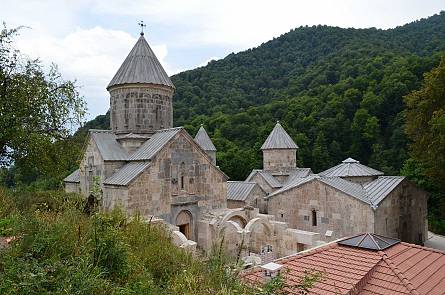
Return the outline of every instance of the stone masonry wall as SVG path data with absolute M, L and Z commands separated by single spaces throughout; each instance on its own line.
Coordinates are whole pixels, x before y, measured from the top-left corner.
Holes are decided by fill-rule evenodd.
M 268 201 L 268 214 L 273 214 L 277 221 L 288 222 L 289 227 L 319 233 L 321 240 L 328 241 L 349 235 L 356 234 L 362 232 L 372 232 L 374 228 L 374 214 L 369 205 L 343 193 L 321 182 L 315 180 L 272 197 Z M 312 209 L 316 211 L 317 226 L 312 226 Z M 332 237 L 325 236 L 327 230 L 333 231 Z
M 405 179 L 399 186 L 390 193 L 379 205 L 375 213 L 375 233 L 400 239 L 403 241 L 411 243 L 422 244 L 427 237 L 427 194 Z
M 263 150 L 263 170 L 277 170 L 296 167 L 296 149 L 272 149 L 270 150 Z
M 173 127 L 173 108 L 172 104 L 173 88 L 147 84 L 143 86 L 139 85 L 129 85 L 114 87 L 109 90 L 110 94 L 110 126 L 114 133 L 118 134 L 125 133 L 153 133 L 157 130 Z

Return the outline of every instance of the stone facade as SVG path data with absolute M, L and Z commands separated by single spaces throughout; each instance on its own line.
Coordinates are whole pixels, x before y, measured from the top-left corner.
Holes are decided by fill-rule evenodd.
M 427 219 L 427 196 L 426 192 L 418 188 L 408 180 L 405 180 L 396 188 L 380 203 L 375 212 L 374 233 L 397 238 L 410 243 L 422 244 L 426 240 L 428 228 Z
M 114 86 L 109 89 L 110 95 L 110 124 L 112 129 L 115 134 L 135 133 L 144 134 L 151 134 L 160 129 L 172 128 L 173 124 L 173 112 L 172 99 L 174 91 L 170 87 L 159 85 L 128 85 L 124 85 Z
M 296 168 L 296 149 L 269 149 L 267 150 L 263 150 L 263 166 L 264 170 L 279 170 L 289 168 Z
M 258 185 L 255 185 L 255 186 L 250 192 L 247 197 L 244 201 L 236 200 L 227 200 L 227 208 L 233 209 L 236 208 L 242 208 L 246 206 L 250 206 L 252 207 L 259 208 L 260 212 L 264 212 L 264 209 L 262 209 L 262 205 L 264 198 L 266 195 L 265 191 Z
M 374 213 L 369 204 L 363 202 L 323 183 L 317 180 L 313 180 L 300 186 L 271 197 L 267 199 L 267 213 L 275 216 L 280 221 L 287 222 L 290 227 L 308 231 L 316 232 L 320 234 L 320 239 L 324 241 L 331 241 L 346 236 L 362 232 L 373 232 L 374 226 Z M 332 235 L 326 235 L 326 231 L 332 231 Z
M 190 234 L 189 239 L 195 239 L 198 225 L 197 221 L 201 213 L 215 209 L 226 208 L 227 176 L 211 163 L 211 159 L 204 153 L 188 134 L 184 130 L 179 133 L 151 160 L 151 164 L 133 181 L 127 186 L 104 185 L 104 208 L 109 210 L 116 206 L 122 206 L 130 216 L 137 213 L 146 218 L 150 216 L 156 216 L 176 225 L 177 216 L 184 211 L 191 216 Z

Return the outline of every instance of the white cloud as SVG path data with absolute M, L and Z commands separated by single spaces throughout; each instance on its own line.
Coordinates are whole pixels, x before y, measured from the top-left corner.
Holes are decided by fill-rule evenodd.
M 83 30 L 79 29 L 61 38 L 57 38 L 51 35 L 43 36 L 42 35 L 36 36 L 29 31 L 22 31 L 25 36 L 17 40 L 17 47 L 25 54 L 31 58 L 40 58 L 44 64 L 48 64 L 52 62 L 56 63 L 65 78 L 70 79 L 77 79 L 81 92 L 88 99 L 89 112 L 94 115 L 106 112 L 109 103 L 108 98 L 108 94 L 105 88 L 120 65 L 136 41 L 136 39 L 126 32 L 114 30 L 109 30 L 99 27 Z M 169 73 L 174 71 L 165 61 L 168 51 L 165 44 L 151 46 L 153 50 L 163 66 Z

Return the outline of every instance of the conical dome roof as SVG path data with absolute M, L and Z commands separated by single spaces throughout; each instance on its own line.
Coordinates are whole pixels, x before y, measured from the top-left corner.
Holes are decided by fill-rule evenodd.
M 174 88 L 174 85 L 153 52 L 142 34 L 109 84 L 107 88 L 117 85 L 139 83 L 145 83 L 163 85 Z
M 212 142 L 210 138 L 205 130 L 203 126 L 201 126 L 198 131 L 194 139 L 195 141 L 203 150 L 208 151 L 216 151 L 216 148 Z
M 261 148 L 261 150 L 270 149 L 298 149 L 297 145 L 288 134 L 284 129 L 278 121 L 277 123 L 272 131 L 264 143 Z
M 360 162 L 356 160 L 351 158 L 347 158 L 339 164 L 324 171 L 319 173 L 319 175 L 329 177 L 349 177 L 372 176 L 376 176 L 383 175 L 384 173 L 370 167 L 360 164 Z

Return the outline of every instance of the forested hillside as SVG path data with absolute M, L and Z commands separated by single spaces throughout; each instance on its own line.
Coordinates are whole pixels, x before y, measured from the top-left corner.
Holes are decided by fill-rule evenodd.
M 201 122 L 205 125 L 218 150 L 218 164 L 233 179 L 244 179 L 251 169 L 261 167 L 261 155 L 259 148 L 278 119 L 300 146 L 299 155 L 300 165 L 320 171 L 350 156 L 390 174 L 398 173 L 407 157 L 407 140 L 404 132 L 403 97 L 420 86 L 424 73 L 437 66 L 445 47 L 445 13 L 437 15 L 390 30 L 366 29 L 347 29 L 325 26 L 301 27 L 293 30 L 256 48 L 228 56 L 221 60 L 210 62 L 207 66 L 177 74 L 172 79 L 176 87 L 174 102 L 174 121 L 176 126 L 184 125 L 193 135 Z M 108 128 L 108 117 L 101 116 L 99 121 L 91 121 L 88 126 Z

